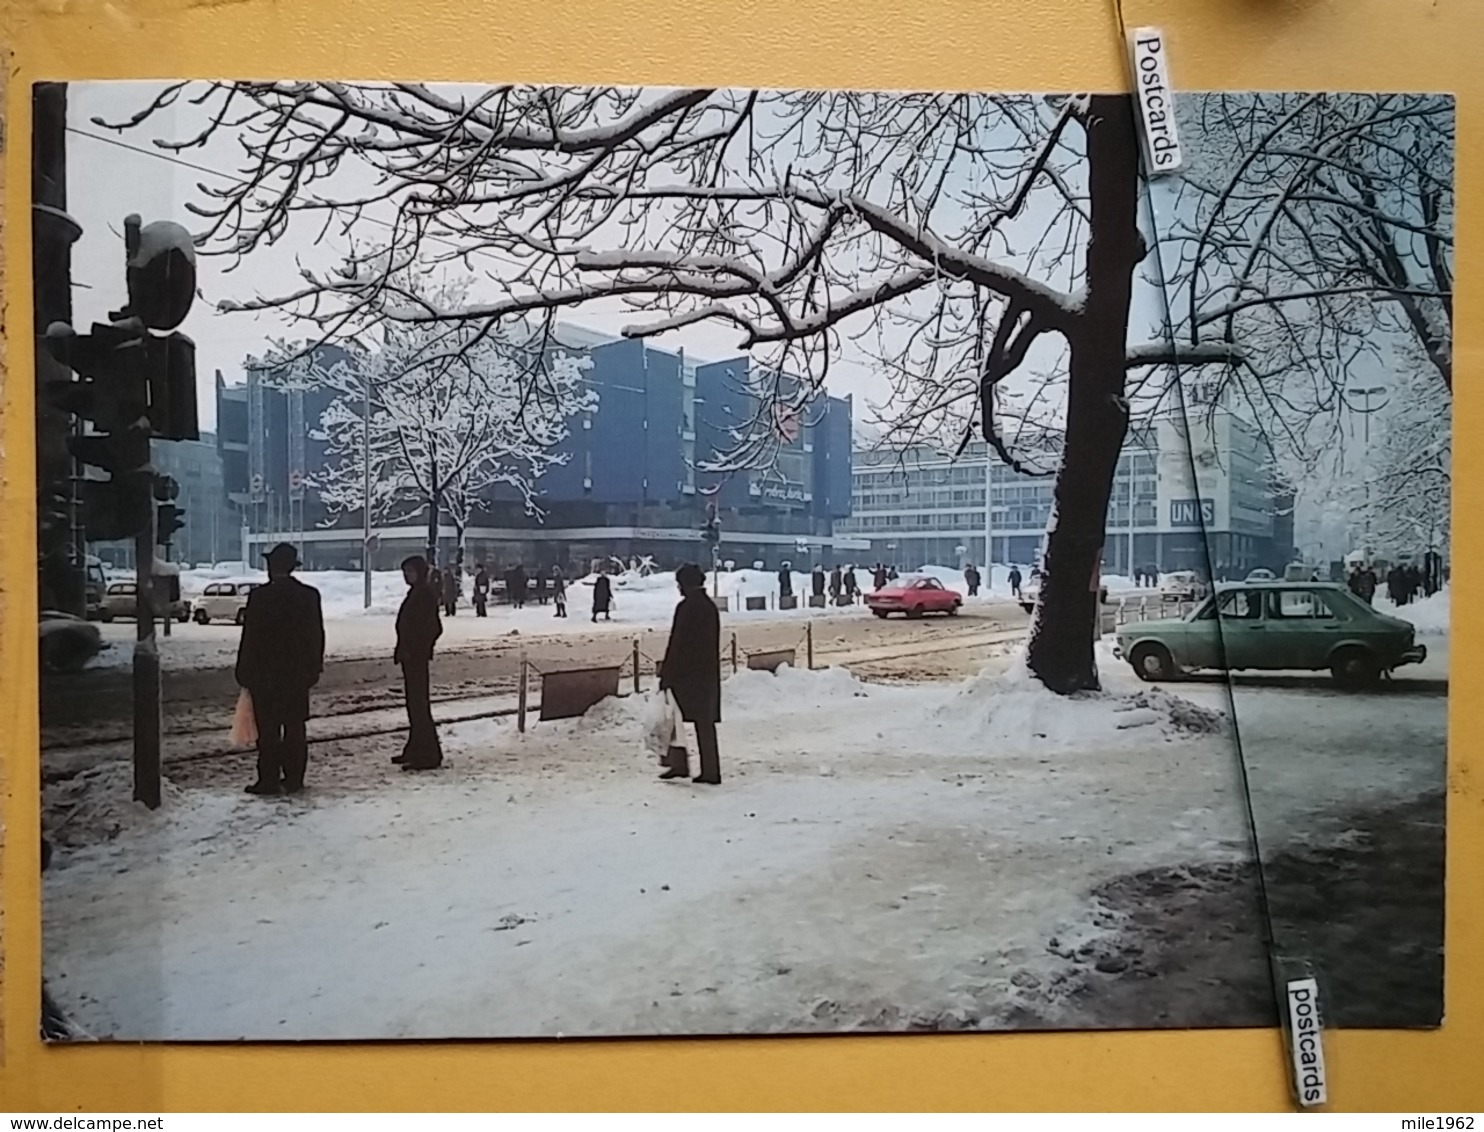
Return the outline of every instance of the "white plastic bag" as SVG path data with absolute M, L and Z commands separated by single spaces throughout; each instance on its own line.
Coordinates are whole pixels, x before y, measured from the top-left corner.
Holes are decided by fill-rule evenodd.
M 230 738 L 231 743 L 236 747 L 249 748 L 256 745 L 258 738 L 256 723 L 251 696 L 247 689 L 242 689 L 237 700 Z
M 653 715 L 645 735 L 645 748 L 658 759 L 663 761 L 671 747 L 684 745 L 684 730 L 679 706 L 670 691 L 666 690 L 655 703 Z

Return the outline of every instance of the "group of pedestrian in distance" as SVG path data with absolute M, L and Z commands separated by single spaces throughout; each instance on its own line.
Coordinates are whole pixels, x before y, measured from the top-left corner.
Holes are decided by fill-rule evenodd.
M 1387 592 L 1393 605 L 1398 606 L 1406 605 L 1424 596 L 1431 596 L 1437 589 L 1437 581 L 1416 564 L 1402 562 L 1391 566 L 1385 573 Z M 1354 563 L 1347 578 L 1347 586 L 1353 594 L 1368 604 L 1372 602 L 1380 583 L 1380 578 L 1374 566 L 1364 562 Z
M 308 765 L 307 723 L 310 717 L 310 694 L 325 671 L 325 630 L 320 592 L 292 575 L 301 564 L 296 547 L 284 542 L 264 554 L 269 580 L 249 592 L 235 667 L 235 679 L 250 699 L 258 752 L 256 778 L 245 790 L 260 797 L 297 793 L 304 790 Z M 431 661 L 443 631 L 442 616 L 455 614 L 459 595 L 457 570 L 440 571 L 423 556 L 413 555 L 400 564 L 407 590 L 396 615 L 393 659 L 402 676 L 409 734 L 401 752 L 390 760 L 409 773 L 440 768 L 444 755 L 431 708 Z M 664 658 L 659 667 L 660 688 L 672 697 L 684 722 L 694 724 L 701 767 L 696 783 L 720 783 L 716 725 L 720 720 L 719 613 L 705 590 L 705 573 L 695 564 L 685 564 L 675 574 L 681 593 Z M 566 617 L 566 581 L 560 566 L 552 569 L 549 587 L 544 574 L 536 575 L 541 584 L 530 587 L 522 566 L 509 569 L 505 578 L 509 602 L 521 608 L 531 592 L 542 605 L 548 592 L 556 604 L 556 617 Z M 612 583 L 606 572 L 594 579 L 592 619 L 611 619 Z M 682 736 L 676 736 L 665 759 L 666 779 L 689 777 L 688 754 Z M 474 578 L 475 616 L 486 617 L 491 587 L 482 562 Z

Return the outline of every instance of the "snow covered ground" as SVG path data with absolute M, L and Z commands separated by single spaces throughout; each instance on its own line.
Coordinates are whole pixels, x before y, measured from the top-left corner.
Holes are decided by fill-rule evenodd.
M 1419 636 L 1428 637 L 1448 635 L 1450 627 L 1450 590 L 1446 586 L 1439 592 L 1402 606 L 1395 605 L 1383 591 L 1377 592 L 1373 606 L 1380 612 L 1409 621 L 1416 627 Z
M 163 815 L 108 811 L 126 827 L 116 840 L 69 854 L 47 878 L 47 946 L 50 983 L 92 1034 L 126 1039 L 359 1038 L 677 1033 L 1077 1024 L 1072 999 L 1118 923 L 1087 898 L 1098 882 L 1144 867 L 1243 857 L 1247 838 L 1232 745 L 1219 716 L 1141 687 L 1070 702 L 1050 696 L 1013 669 L 953 685 L 887 687 L 860 683 L 844 671 L 740 673 L 726 681 L 722 788 L 658 783 L 642 742 L 651 696 L 605 702 L 580 721 L 541 724 L 522 739 L 503 721 L 456 725 L 448 730 L 449 769 L 374 792 L 267 802 L 221 791 L 172 791 Z
M 361 573 L 342 571 L 301 571 L 297 576 L 320 590 L 327 624 L 327 652 L 336 658 L 380 655 L 391 648 L 392 621 L 406 588 L 399 572 L 374 572 L 371 607 L 364 607 L 364 582 Z M 591 576 L 569 584 L 568 619 L 555 619 L 553 605 L 528 604 L 519 611 L 505 604 L 491 605 L 489 618 L 475 619 L 469 599 L 469 578 L 457 617 L 444 619 L 443 649 L 457 648 L 513 633 L 549 635 L 591 632 Z M 810 575 L 794 572 L 793 593 L 801 598 L 799 607 L 788 612 L 778 609 L 779 580 L 776 571 L 741 570 L 719 573 L 719 593 L 730 600 L 723 622 L 736 624 L 759 620 L 868 617 L 865 606 L 809 608 L 804 596 L 810 592 Z M 679 598 L 671 571 L 644 576 L 632 572 L 614 577 L 612 621 L 600 621 L 597 628 L 629 633 L 633 628 L 668 627 Z M 170 638 L 159 638 L 163 666 L 175 670 L 230 665 L 235 658 L 239 634 L 235 626 L 222 624 L 173 624 Z M 127 667 L 132 663 L 133 622 L 100 625 L 107 647 L 92 663 L 92 667 Z M 261 581 L 265 576 L 222 567 L 182 571 L 182 594 L 192 599 L 212 582 L 235 579 Z M 994 588 L 972 600 L 982 603 L 1011 600 L 1007 566 L 996 566 Z M 919 571 L 937 578 L 947 587 L 967 594 L 961 570 L 929 565 Z M 1112 575 L 1105 578 L 1111 594 L 1140 594 L 1127 579 Z M 869 571 L 858 570 L 858 584 L 864 594 L 875 586 Z M 766 609 L 745 610 L 747 597 L 764 598 Z

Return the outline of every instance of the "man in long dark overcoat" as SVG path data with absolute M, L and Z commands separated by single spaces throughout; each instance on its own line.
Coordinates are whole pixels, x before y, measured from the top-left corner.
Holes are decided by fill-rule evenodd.
M 409 722 L 409 736 L 402 753 L 391 760 L 409 771 L 435 769 L 442 764 L 441 746 L 432 714 L 430 698 L 430 665 L 436 643 L 442 631 L 439 609 L 439 596 L 430 583 L 428 562 L 422 556 L 411 556 L 401 564 L 408 591 L 397 614 L 394 660 L 403 673 L 406 708 Z
M 594 581 L 592 605 L 592 622 L 596 623 L 598 617 L 601 613 L 605 620 L 611 620 L 612 596 L 611 578 L 605 573 L 599 573 Z
M 666 651 L 660 667 L 660 688 L 672 692 L 684 721 L 694 724 L 700 761 L 700 774 L 692 780 L 697 783 L 720 785 L 719 752 L 716 726 L 721 720 L 720 630 L 718 609 L 706 592 L 705 573 L 695 564 L 686 564 L 677 571 L 676 580 L 683 597 L 676 609 Z M 685 747 L 672 748 L 668 768 L 660 777 L 670 779 L 689 776 L 688 756 Z
M 320 592 L 291 576 L 299 561 L 295 547 L 281 543 L 265 554 L 269 581 L 250 590 L 245 612 L 235 671 L 236 682 L 250 693 L 258 736 L 257 780 L 247 787 L 249 794 L 264 795 L 299 792 L 304 786 L 307 764 L 307 720 L 310 714 L 309 692 L 323 673 L 325 638 Z

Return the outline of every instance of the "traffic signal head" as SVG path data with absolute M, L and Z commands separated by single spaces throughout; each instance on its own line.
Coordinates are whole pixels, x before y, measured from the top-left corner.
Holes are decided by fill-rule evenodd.
M 156 545 L 167 546 L 172 544 L 174 533 L 184 528 L 184 509 L 173 503 L 163 503 L 158 505 L 156 517 Z
M 113 541 L 133 538 L 147 528 L 153 503 L 150 488 L 150 477 L 142 472 L 105 480 L 81 480 L 82 522 L 88 541 Z
M 130 303 L 117 314 L 118 318 L 136 318 L 153 330 L 173 330 L 186 318 L 196 294 L 195 242 L 185 227 L 170 221 L 157 221 L 144 226 L 139 215 L 129 215 L 125 220 L 126 280 Z

